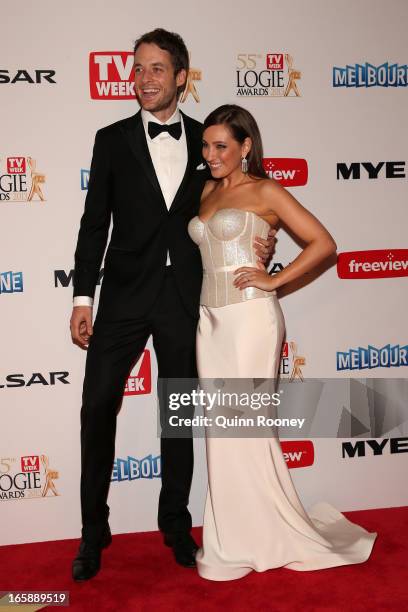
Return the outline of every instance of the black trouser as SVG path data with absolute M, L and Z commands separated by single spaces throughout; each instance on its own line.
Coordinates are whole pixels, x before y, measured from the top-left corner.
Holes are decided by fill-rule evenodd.
M 158 366 L 158 378 L 196 378 L 195 341 L 197 321 L 188 314 L 182 303 L 170 268 L 167 268 L 163 286 L 154 307 L 143 319 L 130 319 L 122 321 L 105 321 L 97 317 L 88 350 L 83 392 L 83 403 L 81 413 L 81 499 L 83 530 L 83 537 L 89 540 L 98 541 L 107 523 L 109 512 L 107 500 L 114 456 L 117 411 L 122 399 L 125 383 L 131 367 L 143 350 L 150 335 L 152 335 Z M 161 443 L 162 485 L 159 502 L 158 519 L 159 528 L 167 534 L 191 530 L 191 516 L 187 508 L 193 470 L 193 445 L 191 437 L 177 438 L 162 438 Z M 160 411 L 167 413 L 167 407 L 160 402 Z

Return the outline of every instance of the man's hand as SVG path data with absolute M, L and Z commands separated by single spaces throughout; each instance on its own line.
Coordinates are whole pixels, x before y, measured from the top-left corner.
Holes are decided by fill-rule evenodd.
M 276 240 L 275 236 L 277 231 L 271 227 L 268 234 L 268 238 L 266 240 L 256 235 L 253 245 L 254 245 L 255 252 L 258 257 L 259 261 L 267 267 L 272 257 L 275 248 Z
M 90 337 L 93 333 L 92 318 L 92 307 L 88 306 L 75 306 L 73 309 L 70 324 L 71 335 L 73 343 L 86 350 L 88 346 Z

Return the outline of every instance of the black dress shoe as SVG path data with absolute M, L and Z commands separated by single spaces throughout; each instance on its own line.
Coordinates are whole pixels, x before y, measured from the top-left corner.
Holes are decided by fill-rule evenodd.
M 184 567 L 191 568 L 196 567 L 195 555 L 199 548 L 190 533 L 181 532 L 183 533 L 167 534 L 164 535 L 164 542 L 166 546 L 171 547 L 176 561 L 180 565 Z
M 104 533 L 100 542 L 96 544 L 83 539 L 81 540 L 77 556 L 74 558 L 72 565 L 72 576 L 74 580 L 79 582 L 88 580 L 94 577 L 99 572 L 101 565 L 101 556 L 102 550 L 110 545 L 112 541 L 112 538 L 109 526 Z

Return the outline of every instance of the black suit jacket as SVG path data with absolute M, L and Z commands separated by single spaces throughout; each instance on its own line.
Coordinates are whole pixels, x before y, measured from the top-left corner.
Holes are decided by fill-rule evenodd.
M 196 170 L 202 162 L 202 124 L 183 114 L 188 152 L 188 162 L 184 177 L 171 206 L 168 210 L 157 179 L 148 149 L 140 111 L 136 115 L 117 122 L 98 131 L 96 135 L 84 213 L 82 217 L 75 256 L 74 295 L 94 296 L 95 289 L 112 219 L 112 232 L 104 263 L 104 277 L 101 289 L 98 318 L 117 319 L 145 316 L 156 300 L 164 279 L 167 251 L 169 251 L 176 281 L 184 304 L 191 315 L 197 318 L 202 275 L 201 259 L 198 248 L 188 236 L 187 227 L 189 220 L 198 213 L 200 197 L 205 181 L 209 176 L 208 170 Z

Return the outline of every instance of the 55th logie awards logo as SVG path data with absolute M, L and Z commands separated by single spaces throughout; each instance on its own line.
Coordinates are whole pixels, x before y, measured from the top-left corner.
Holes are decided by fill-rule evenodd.
M 37 170 L 37 163 L 35 159 L 29 156 L 14 156 L 12 157 L 0 158 L 0 202 L 31 202 L 35 200 L 45 202 L 45 197 L 43 191 L 43 185 L 46 181 L 46 177 L 44 173 Z
M 288 53 L 279 52 L 281 53 L 268 53 L 264 54 L 256 53 L 249 54 L 243 53 L 237 55 L 236 78 L 236 95 L 250 97 L 256 96 L 277 97 L 300 97 L 300 92 L 298 82 L 301 78 L 301 73 L 294 65 L 294 61 L 293 56 Z

